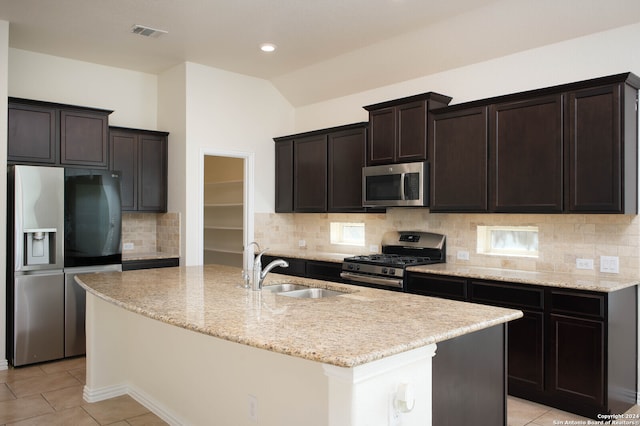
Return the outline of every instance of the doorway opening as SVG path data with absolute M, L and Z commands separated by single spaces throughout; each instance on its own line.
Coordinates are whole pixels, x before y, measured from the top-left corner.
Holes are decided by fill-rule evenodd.
M 245 185 L 246 167 L 244 158 L 209 155 L 204 155 L 203 206 L 203 264 L 216 264 L 243 267 L 243 254 L 246 210 L 245 201 Z

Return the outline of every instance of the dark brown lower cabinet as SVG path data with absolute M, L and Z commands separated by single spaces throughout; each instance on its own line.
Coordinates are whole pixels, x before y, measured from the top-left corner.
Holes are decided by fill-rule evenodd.
M 508 368 L 508 381 L 510 390 L 517 393 L 536 392 L 541 392 L 544 387 L 544 315 L 540 312 L 523 310 L 523 317 L 509 323 L 508 348 L 509 359 Z
M 289 267 L 285 268 L 279 267 L 274 268 L 271 272 L 285 275 L 296 276 L 335 282 L 343 282 L 340 276 L 342 268 L 342 264 L 338 262 L 334 262 L 320 261 L 269 255 L 262 255 L 262 263 L 263 267 L 275 259 L 284 259 L 289 263 Z
M 176 258 L 152 259 L 128 260 L 122 262 L 122 270 L 127 271 L 145 269 L 163 268 L 168 267 L 175 267 L 179 266 L 179 258 L 175 257 Z
M 479 280 L 468 278 L 409 272 L 407 280 L 407 291 L 412 293 L 520 309 L 525 316 L 508 324 L 507 350 L 508 392 L 512 395 L 598 420 L 598 414 L 620 414 L 628 410 L 636 401 L 638 366 L 638 301 L 637 286 L 606 293 L 514 283 Z
M 271 262 L 277 259 L 283 259 L 288 262 L 289 266 L 287 268 L 279 267 L 279 266 L 272 269 L 273 274 L 274 273 L 293 276 L 306 277 L 306 265 L 307 261 L 303 259 L 293 258 L 278 256 L 266 255 L 266 254 L 262 256 L 261 260 L 263 267 L 267 265 Z
M 583 319 L 562 315 L 551 314 L 550 319 L 549 372 L 549 392 L 560 398 L 570 399 L 578 405 L 581 401 L 587 406 L 601 407 L 605 410 L 604 391 L 604 374 L 606 370 L 604 364 L 605 356 L 604 351 L 605 347 L 604 340 L 604 321 Z

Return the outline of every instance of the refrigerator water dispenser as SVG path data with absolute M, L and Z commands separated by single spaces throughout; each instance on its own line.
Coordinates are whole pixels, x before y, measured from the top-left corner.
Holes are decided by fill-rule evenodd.
M 24 240 L 25 254 L 24 258 L 25 262 L 25 266 L 55 264 L 55 241 L 56 229 L 37 229 L 35 230 L 25 230 L 24 235 Z

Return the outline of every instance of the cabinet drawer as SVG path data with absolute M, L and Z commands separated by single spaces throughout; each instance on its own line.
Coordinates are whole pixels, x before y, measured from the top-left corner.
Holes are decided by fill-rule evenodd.
M 516 286 L 512 283 L 507 285 L 472 281 L 470 285 L 470 295 L 471 301 L 513 307 L 518 307 L 536 309 L 543 309 L 544 305 L 544 293 L 543 289 Z
M 306 261 L 302 259 L 291 258 L 274 256 L 266 255 L 262 255 L 262 264 L 263 268 L 267 265 L 274 260 L 278 259 L 282 259 L 286 260 L 289 264 L 288 268 L 276 267 L 272 270 L 273 273 L 296 276 L 304 277 L 305 273 Z
M 467 280 L 463 278 L 449 277 L 445 276 L 421 275 L 416 275 L 410 274 L 408 277 L 406 290 L 410 293 L 459 300 L 466 300 L 467 296 Z
M 592 294 L 577 294 L 573 292 L 561 291 L 551 291 L 551 311 L 555 313 L 562 313 L 592 316 L 600 318 L 604 318 L 605 312 L 605 296 Z
M 158 259 L 136 260 L 130 260 L 122 262 L 122 270 L 127 271 L 145 269 L 160 268 L 171 267 L 175 267 L 179 266 L 179 258 L 167 258 L 165 259 Z
M 336 282 L 342 282 L 340 275 L 342 268 L 342 264 L 338 263 L 315 261 L 306 261 L 306 277 L 314 279 L 326 280 Z

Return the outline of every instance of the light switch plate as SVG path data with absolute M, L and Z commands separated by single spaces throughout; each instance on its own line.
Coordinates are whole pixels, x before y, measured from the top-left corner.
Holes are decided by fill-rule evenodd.
M 123 250 L 132 250 L 136 247 L 135 246 L 133 242 L 126 242 L 128 243 L 123 243 Z
M 619 256 L 600 256 L 600 272 L 611 273 L 619 273 Z
M 576 269 L 591 270 L 595 269 L 594 268 L 594 263 L 593 259 L 583 258 L 577 258 L 576 261 Z
M 460 260 L 469 260 L 469 252 L 465 250 L 459 250 L 457 253 L 457 259 Z

